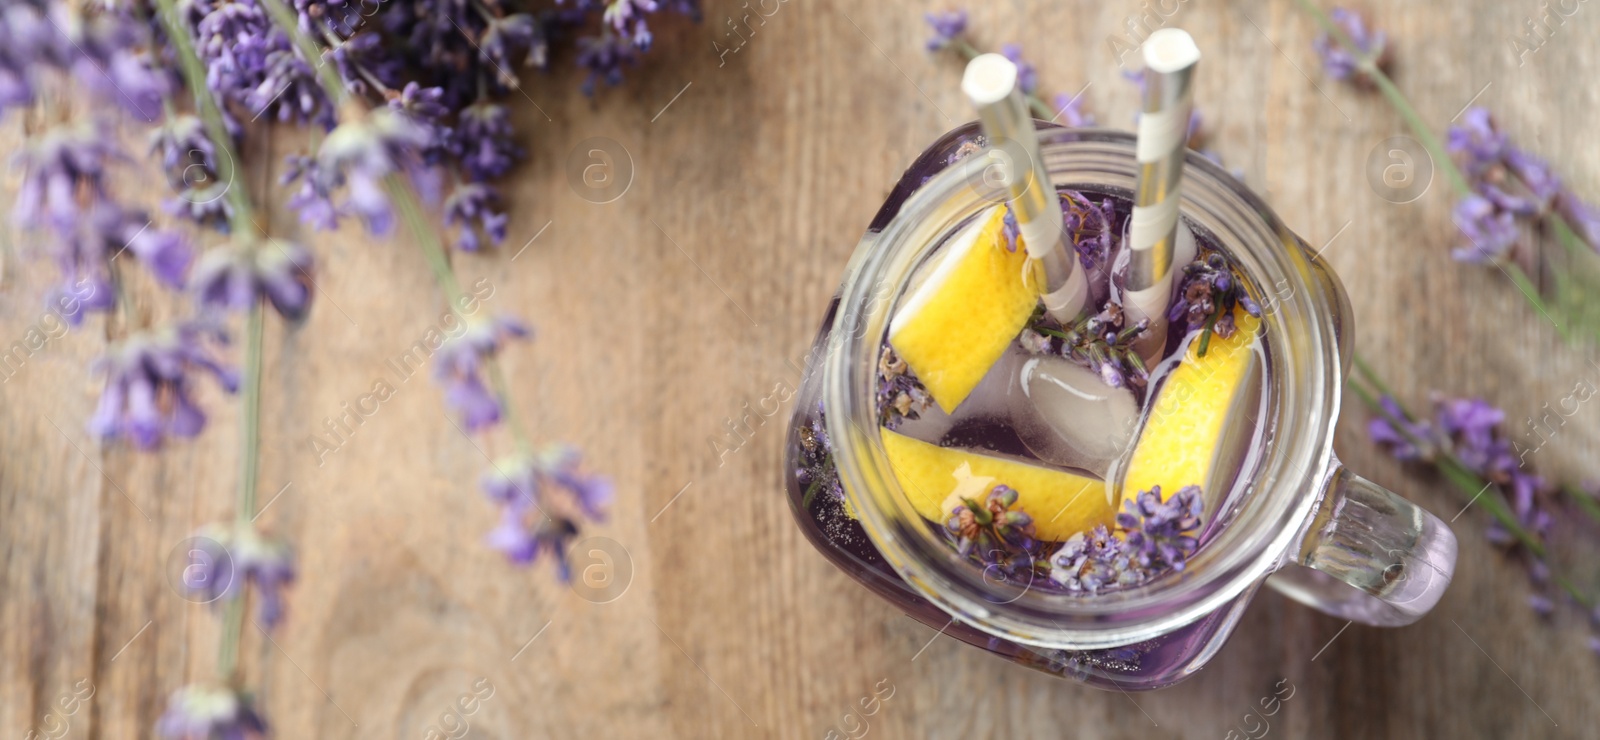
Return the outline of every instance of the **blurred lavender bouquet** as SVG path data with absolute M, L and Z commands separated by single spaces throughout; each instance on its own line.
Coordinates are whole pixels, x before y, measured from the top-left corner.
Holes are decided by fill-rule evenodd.
M 183 586 L 223 612 L 217 681 L 177 690 L 156 730 L 177 739 L 265 735 L 266 725 L 236 669 L 247 591 L 254 591 L 258 624 L 269 630 L 284 617 L 283 588 L 296 577 L 291 549 L 256 527 L 263 326 L 268 312 L 296 327 L 312 308 L 317 260 L 296 233 L 274 233 L 256 211 L 267 195 L 250 188 L 264 179 L 241 172 L 240 145 L 277 124 L 308 128 L 311 146 L 269 166 L 304 230 L 331 230 L 353 220 L 374 236 L 390 236 L 400 223 L 431 268 L 461 328 L 433 352 L 433 372 L 457 426 L 469 434 L 506 434 L 517 452 L 493 463 L 480 485 L 501 516 L 486 542 L 518 564 L 546 553 L 566 579 L 566 547 L 584 521 L 601 518 L 612 494 L 608 481 L 584 472 L 577 449 L 560 443 L 537 447 L 511 411 L 510 386 L 495 361 L 509 342 L 530 338 L 530 328 L 512 316 L 474 316 L 477 303 L 464 293 L 446 252 L 484 250 L 505 240 L 507 222 L 497 185 L 525 155 L 505 102 L 526 95 L 523 76 L 569 53 L 581 79 L 545 78 L 547 85 L 576 84 L 588 95 L 623 82 L 624 69 L 639 64 L 653 45 L 652 25 L 671 16 L 699 17 L 698 0 L 424 0 L 392 3 L 381 0 L 8 0 L 0 5 L 0 120 L 20 120 L 24 143 L 12 162 L 22 177 L 11 214 L 19 245 L 52 256 L 61 277 L 46 292 L 48 311 L 75 327 L 101 314 L 109 346 L 91 370 L 104 377 L 104 393 L 86 427 L 100 439 L 151 451 L 202 432 L 208 419 L 195 390 L 206 382 L 243 395 L 236 519 L 202 527 Z M 141 167 L 160 172 L 168 187 L 161 216 L 137 208 L 113 184 Z M 151 320 L 152 308 L 136 309 L 139 289 L 153 286 L 190 296 L 189 314 Z M 231 367 L 220 354 L 235 320 L 244 328 L 240 366 Z M 146 152 L 124 151 L 119 145 L 144 128 Z

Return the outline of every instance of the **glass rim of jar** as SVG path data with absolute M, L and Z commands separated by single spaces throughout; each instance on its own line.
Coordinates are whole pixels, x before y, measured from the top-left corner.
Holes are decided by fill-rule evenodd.
M 1317 281 L 1323 268 L 1259 197 L 1211 160 L 1188 151 L 1180 209 L 1185 219 L 1213 232 L 1260 288 L 1274 285 L 1277 301 L 1258 295 L 1267 338 L 1268 440 L 1253 472 L 1248 470 L 1249 494 L 1231 506 L 1228 522 L 1186 565 L 1147 584 L 1089 598 L 1000 583 L 957 558 L 947 542 L 916 512 L 889 466 L 883 449 L 875 399 L 877 359 L 890 314 L 912 273 L 927 252 L 982 209 L 1005 199 L 999 186 L 986 182 L 987 156 L 966 156 L 920 185 L 896 211 L 886 206 L 850 259 L 822 365 L 822 391 L 835 462 L 850 506 L 879 552 L 913 588 L 955 618 L 1003 639 L 1044 648 L 1099 649 L 1150 639 L 1194 622 L 1248 591 L 1292 554 L 1310 521 L 1332 461 L 1332 442 L 1342 388 L 1336 312 L 1346 310 L 1338 289 Z M 1057 186 L 1131 193 L 1137 172 L 1132 134 L 1113 130 L 1040 127 L 1044 163 Z M 948 133 L 927 152 L 950 151 L 977 133 L 973 123 Z

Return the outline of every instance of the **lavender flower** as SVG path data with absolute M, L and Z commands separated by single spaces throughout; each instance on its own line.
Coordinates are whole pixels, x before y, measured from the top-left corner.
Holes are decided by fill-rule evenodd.
M 1552 519 L 1542 501 L 1549 494 L 1545 480 L 1522 466 L 1513 442 L 1503 427 L 1504 413 L 1481 399 L 1457 399 L 1438 397 L 1434 399 L 1434 418 L 1426 420 L 1410 420 L 1393 398 L 1383 397 L 1380 401 L 1384 414 L 1368 422 L 1369 437 L 1402 461 L 1420 460 L 1432 462 L 1446 455 L 1475 475 L 1502 487 L 1520 524 L 1536 532 L 1547 532 Z
M 464 174 L 474 182 L 496 178 L 507 172 L 525 153 L 513 141 L 514 133 L 509 122 L 509 114 L 505 107 L 485 100 L 481 100 L 462 110 L 451 147 L 460 161 Z
M 799 465 L 795 472 L 797 483 L 804 492 L 803 504 L 808 506 L 817 492 L 825 492 L 836 501 L 844 501 L 844 491 L 832 458 L 831 444 L 826 428 L 826 416 L 821 402 L 816 405 L 816 413 L 798 427 L 797 434 L 800 446 Z
M 349 191 L 344 209 L 361 217 L 370 233 L 384 236 L 393 226 L 393 212 L 382 182 L 383 178 L 417 161 L 417 152 L 429 144 L 428 131 L 407 117 L 385 108 L 371 110 L 363 117 L 344 121 L 331 132 L 320 147 L 315 166 L 322 171 L 317 177 L 322 185 L 345 184 Z
M 1472 107 L 1462 113 L 1460 124 L 1451 126 L 1447 132 L 1446 147 L 1456 158 L 1458 163 L 1470 178 L 1481 178 L 1501 162 L 1511 148 L 1506 135 L 1498 131 L 1493 124 L 1491 114 L 1486 108 Z
M 886 428 L 895 430 L 904 419 L 916 420 L 925 409 L 933 402 L 925 387 L 910 371 L 906 362 L 885 341 L 880 356 L 878 376 L 877 406 L 881 424 Z
M 88 426 L 91 433 L 106 439 L 127 439 L 141 449 L 154 449 L 170 437 L 194 437 L 204 427 L 205 415 L 192 399 L 193 375 L 203 373 L 211 375 L 230 393 L 237 389 L 238 379 L 235 371 L 223 367 L 204 350 L 203 341 L 208 338 L 221 342 L 222 335 L 195 322 L 132 335 L 114 345 L 95 364 L 95 368 L 106 375 L 105 389 Z
M 1141 585 L 1169 571 L 1180 571 L 1198 548 L 1197 535 L 1203 503 L 1200 487 L 1191 485 L 1183 488 L 1163 502 L 1159 485 L 1139 493 L 1125 504 L 1126 510 L 1116 516 L 1120 539 L 1102 525 L 1073 535 L 1049 559 L 1051 579 L 1071 592 L 1097 593 L 1107 587 L 1123 588 Z
M 1159 485 L 1138 493 L 1136 497 L 1125 502 L 1125 511 L 1117 515 L 1117 526 L 1126 533 L 1126 551 L 1139 566 L 1147 571 L 1183 571 L 1186 561 L 1199 547 L 1195 534 L 1199 529 L 1203 503 L 1200 486 L 1190 485 L 1181 489 L 1163 501 Z
M 1022 347 L 1030 352 L 1059 355 L 1097 373 L 1108 386 L 1143 388 L 1148 382 L 1148 370 L 1132 345 L 1149 327 L 1148 320 L 1143 320 L 1131 326 L 1125 326 L 1125 315 L 1119 302 L 1109 301 L 1095 314 L 1081 319 L 1070 327 L 1062 327 L 1040 307 L 1035 312 L 1026 329 L 1029 333 L 1022 337 Z
M 74 4 L 33 1 L 8 3 L 0 11 L 0 115 L 9 107 L 31 104 L 40 73 L 47 68 L 66 72 L 99 98 L 121 106 L 140 120 L 153 122 L 160 113 L 162 97 L 170 90 L 170 81 L 146 50 L 152 47 L 148 27 L 135 18 L 130 9 L 115 4 L 82 8 Z
M 1520 233 L 1515 221 L 1515 215 L 1510 211 L 1499 208 L 1495 203 L 1480 195 L 1470 194 L 1461 199 L 1454 208 L 1453 219 L 1468 243 L 1451 251 L 1456 260 L 1482 264 L 1491 264 L 1505 260 L 1520 240 Z
M 277 239 L 267 239 L 246 243 L 237 243 L 208 250 L 196 267 L 190 286 L 203 310 L 244 312 L 250 310 L 261 300 L 267 300 L 286 320 L 297 321 L 304 317 L 309 308 L 314 260 L 310 251 L 295 243 Z
M 14 206 L 14 222 L 24 229 L 52 231 L 51 247 L 66 284 L 77 284 L 86 280 L 101 288 L 94 291 L 95 300 L 83 302 L 82 309 L 103 310 L 113 304 L 109 280 L 109 262 L 127 252 L 147 266 L 158 280 L 170 286 L 181 286 L 192 256 L 187 242 L 175 234 L 151 228 L 151 221 L 142 213 L 124 208 L 114 201 L 108 187 L 109 165 L 128 159 L 111 144 L 108 132 L 96 124 L 74 128 L 52 130 L 17 155 L 16 161 L 25 171 Z M 67 317 L 76 324 L 82 319 L 81 311 Z
M 222 99 L 235 103 L 253 118 L 267 117 L 282 121 L 315 122 L 324 126 L 332 126 L 333 113 L 316 81 L 313 65 L 299 57 L 288 36 L 276 27 L 260 1 L 244 2 L 194 2 L 189 12 L 197 53 L 207 72 L 206 85 Z M 230 121 L 236 130 L 239 124 Z
M 315 158 L 298 155 L 288 155 L 285 160 L 286 168 L 279 182 L 283 185 L 298 183 L 298 187 L 288 201 L 288 205 L 298 213 L 301 222 L 317 230 L 332 230 L 337 228 L 339 219 L 343 214 L 341 210 L 333 201 L 333 192 L 339 185 L 338 173 L 319 167 Z
M 968 12 L 963 9 L 925 13 L 924 18 L 932 30 L 934 35 L 927 41 L 926 46 L 929 51 L 937 51 L 950 45 L 962 37 L 967 29 L 968 21 Z
M 1136 586 L 1147 577 L 1126 551 L 1126 546 L 1109 532 L 1104 525 L 1098 525 L 1092 531 L 1075 533 L 1049 558 L 1050 578 L 1070 592 L 1097 594 L 1102 588 Z
M 225 196 L 232 184 L 220 182 L 217 172 L 217 150 L 198 118 L 191 115 L 176 115 L 168 118 L 164 124 L 151 133 L 150 152 L 158 155 L 176 196 L 165 203 L 165 208 L 169 213 L 227 232 L 232 214 L 231 204 Z
M 169 740 L 247 740 L 252 737 L 266 737 L 267 724 L 255 710 L 252 696 L 226 688 L 191 685 L 178 690 L 170 697 L 168 706 L 154 728 L 157 734 Z
M 1242 307 L 1250 316 L 1261 317 L 1261 307 L 1250 297 L 1240 277 L 1221 253 L 1212 252 L 1198 257 L 1183 269 L 1183 275 L 1176 293 L 1178 297 L 1169 310 L 1168 320 L 1185 331 L 1202 328 L 1201 355 L 1211 332 L 1224 339 L 1229 338 L 1235 331 L 1234 317 L 1235 307 Z
M 972 558 L 985 565 L 998 567 L 1003 574 L 1011 575 L 1033 569 L 1036 565 L 1034 552 L 1038 545 L 1032 518 L 1024 512 L 1012 510 L 1019 500 L 1018 492 L 1004 485 L 996 485 L 982 502 L 965 498 L 950 511 L 945 524 L 946 535 L 959 555 Z
M 553 445 L 534 455 L 520 454 L 500 460 L 480 477 L 480 487 L 500 509 L 500 524 L 485 537 L 490 547 L 502 553 L 514 564 L 531 564 L 543 552 L 548 552 L 554 560 L 559 578 L 564 582 L 570 581 L 570 568 L 566 553 L 568 544 L 579 532 L 578 516 L 601 522 L 613 495 L 613 487 L 609 479 L 582 473 L 581 456 L 576 449 L 565 445 Z
M 572 520 L 564 517 L 553 518 L 540 516 L 537 525 L 530 526 L 521 512 L 508 509 L 503 511 L 500 525 L 490 532 L 486 539 L 489 546 L 505 555 L 510 562 L 520 565 L 527 565 L 535 562 L 541 552 L 548 552 L 555 562 L 558 577 L 564 583 L 570 582 L 571 574 L 570 564 L 566 552 L 568 545 L 580 531 Z
M 650 48 L 653 38 L 647 26 L 644 16 L 659 9 L 656 0 L 615 0 L 608 5 L 603 14 L 603 21 L 609 23 L 615 31 L 631 39 L 635 46 L 643 51 Z
M 459 226 L 458 237 L 454 246 L 463 251 L 477 251 L 481 245 L 479 237 L 480 232 L 497 245 L 504 242 L 509 215 L 497 209 L 499 195 L 494 189 L 479 183 L 467 183 L 457 187 L 445 204 L 445 226 Z
M 541 501 L 548 505 L 548 495 L 563 490 L 579 511 L 592 521 L 603 521 L 615 489 L 607 478 L 582 473 L 582 455 L 576 448 L 566 445 L 554 445 L 534 455 L 520 454 L 501 459 L 480 476 L 479 486 L 491 501 L 502 506 L 525 508 L 539 506 Z
M 1363 61 L 1371 60 L 1377 68 L 1386 69 L 1389 64 L 1389 50 L 1386 44 L 1386 35 L 1381 29 L 1369 32 L 1363 19 L 1358 13 L 1344 8 L 1335 8 L 1329 14 L 1332 21 L 1342 28 L 1356 47 L 1354 52 L 1336 41 L 1326 32 L 1320 33 L 1313 42 L 1316 52 L 1321 59 L 1326 74 L 1335 80 L 1346 81 L 1350 80 L 1370 84 L 1360 67 Z
M 508 317 L 498 317 L 488 320 L 469 321 L 462 335 L 447 340 L 440 348 L 434 359 L 434 378 L 446 386 L 446 403 L 460 415 L 466 432 L 478 431 L 498 422 L 501 416 L 500 402 L 484 383 L 480 372 L 485 361 L 493 357 L 507 340 L 529 338 L 532 332 L 519 321 Z
M 1458 260 L 1478 263 L 1495 262 L 1509 258 L 1522 243 L 1517 219 L 1542 219 L 1557 212 L 1570 222 L 1576 234 L 1593 248 L 1600 249 L 1600 212 L 1567 189 L 1546 162 L 1513 145 L 1495 125 L 1487 108 L 1475 107 L 1463 112 L 1461 123 L 1449 128 L 1446 146 L 1466 176 L 1472 193 L 1459 200 L 1453 217 L 1469 244 L 1452 252 Z
M 628 39 L 608 31 L 598 36 L 585 37 L 578 40 L 577 66 L 589 72 L 580 87 L 585 95 L 594 96 L 598 81 L 603 80 L 610 86 L 620 85 L 623 79 L 622 71 L 624 67 L 638 63 L 637 49 Z
M 295 570 L 291 551 L 285 543 L 262 536 L 251 524 L 207 526 L 197 533 L 190 563 L 184 570 L 183 584 L 189 593 L 209 602 L 242 597 L 247 584 L 254 587 L 259 598 L 257 620 L 267 630 L 276 627 L 284 617 L 283 587 L 295 580 Z
M 1038 76 L 1035 66 L 1023 57 L 1021 47 L 1016 44 L 1006 44 L 1002 46 L 1001 54 L 1014 63 L 1017 68 L 1017 79 L 1018 85 L 1024 94 L 1031 95 L 1037 91 L 1038 85 Z
M 1440 450 L 1448 444 L 1448 440 L 1440 436 L 1434 426 L 1426 422 L 1414 422 L 1408 419 L 1395 400 L 1386 396 L 1379 400 L 1386 414 L 1373 417 L 1368 424 L 1368 435 L 1375 443 L 1388 449 L 1393 457 L 1401 461 L 1411 461 L 1416 460 L 1433 461 Z

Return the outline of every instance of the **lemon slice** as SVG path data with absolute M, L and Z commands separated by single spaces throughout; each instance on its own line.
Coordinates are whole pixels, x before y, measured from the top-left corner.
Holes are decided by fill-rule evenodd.
M 942 524 L 961 497 L 983 502 L 994 486 L 1004 484 L 1019 492 L 1018 504 L 1013 508 L 1028 514 L 1034 520 L 1037 536 L 1042 540 L 1063 541 L 1075 534 L 1100 524 L 1111 525 L 1115 512 L 1109 501 L 1102 481 L 1008 459 L 980 454 L 966 450 L 941 447 L 884 429 L 882 438 L 891 468 L 917 512 L 926 519 Z
M 1023 279 L 1028 256 L 1020 246 L 1014 251 L 1007 251 L 1003 235 L 1005 207 L 994 207 L 953 238 L 926 279 L 913 292 L 891 322 L 889 341 L 898 355 L 910 366 L 936 403 L 947 412 L 952 412 L 972 391 L 1025 325 L 1038 303 L 1038 287 Z
M 1164 499 L 1187 485 L 1200 485 L 1208 499 L 1213 493 L 1213 474 L 1219 459 L 1230 454 L 1237 445 L 1224 444 L 1223 434 L 1237 403 L 1245 399 L 1244 389 L 1251 387 L 1257 360 L 1255 346 L 1260 321 L 1237 307 L 1234 313 L 1237 331 L 1225 340 L 1213 334 L 1204 357 L 1198 355 L 1198 339 L 1191 341 L 1180 364 L 1174 368 L 1160 389 L 1127 466 L 1121 489 L 1124 499 L 1133 499 L 1138 493 L 1159 485 Z

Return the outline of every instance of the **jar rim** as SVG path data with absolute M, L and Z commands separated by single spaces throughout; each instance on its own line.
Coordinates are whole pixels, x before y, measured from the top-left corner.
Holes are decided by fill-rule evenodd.
M 1004 639 L 1045 648 L 1094 649 L 1124 645 L 1164 634 L 1197 620 L 1244 593 L 1283 562 L 1309 522 L 1332 459 L 1332 436 L 1341 394 L 1337 324 L 1344 297 L 1315 279 L 1321 269 L 1303 244 L 1253 192 L 1209 159 L 1189 150 L 1180 210 L 1186 219 L 1212 230 L 1252 277 L 1285 298 L 1264 311 L 1273 436 L 1250 479 L 1250 493 L 1229 512 L 1230 522 L 1178 573 L 1168 573 L 1145 585 L 1088 598 L 1030 589 L 1000 602 L 996 597 L 1009 594 L 965 567 L 953 567 L 954 554 L 913 509 L 885 459 L 875 401 L 876 361 L 894 300 L 883 300 L 885 284 L 900 292 L 923 254 L 960 223 L 1001 198 L 983 183 L 984 157 L 967 157 L 948 166 L 938 160 L 978 134 L 971 122 L 942 136 L 907 172 L 850 259 L 822 366 L 822 392 L 834 458 L 848 501 L 875 547 L 907 583 L 953 617 Z M 1041 126 L 1039 136 L 1047 168 L 1058 187 L 1131 192 L 1136 171 L 1133 135 L 1119 131 Z M 928 167 L 943 169 L 923 182 Z

